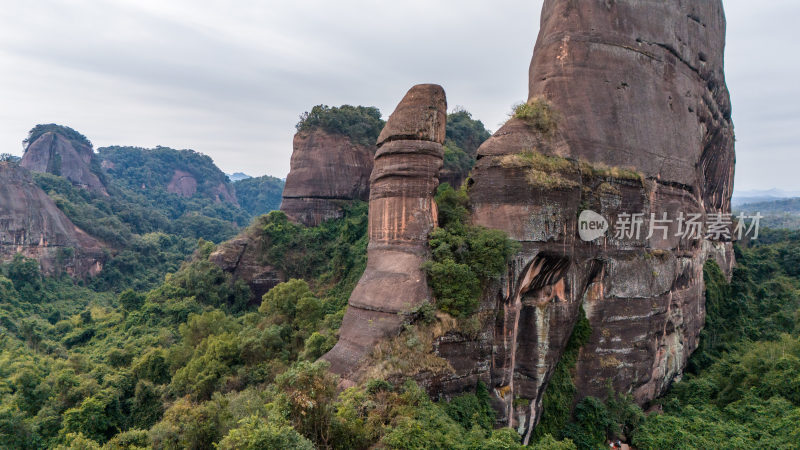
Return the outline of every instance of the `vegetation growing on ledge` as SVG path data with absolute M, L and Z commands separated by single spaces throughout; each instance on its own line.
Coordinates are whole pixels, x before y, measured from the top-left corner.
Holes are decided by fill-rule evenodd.
M 609 166 L 602 163 L 591 163 L 584 161 L 580 161 L 580 170 L 584 176 L 595 177 L 617 180 L 626 180 L 642 182 L 644 181 L 644 175 L 634 169 L 630 168 L 614 166 Z
M 332 107 L 325 105 L 316 105 L 311 110 L 302 114 L 296 126 L 297 131 L 308 131 L 316 128 L 320 128 L 328 132 L 347 136 L 357 143 L 364 145 L 374 145 L 385 123 L 381 118 L 381 114 L 378 108 L 374 107 L 343 105 L 339 107 Z
M 29 131 L 27 138 L 22 141 L 26 151 L 28 146 L 34 142 L 45 133 L 52 132 L 58 133 L 67 139 L 73 142 L 90 147 L 92 147 L 91 141 L 82 134 L 69 127 L 52 123 L 50 124 L 41 124 L 37 125 Z
M 602 163 L 594 164 L 553 155 L 546 155 L 532 150 L 515 154 L 507 155 L 498 158 L 500 166 L 506 168 L 520 168 L 526 170 L 526 180 L 530 186 L 542 189 L 571 189 L 581 186 L 583 176 L 591 181 L 598 178 L 611 181 L 620 180 L 636 181 L 644 184 L 644 175 L 634 169 L 608 166 Z M 605 192 L 619 195 L 619 190 L 607 181 L 601 184 L 600 188 Z
M 514 106 L 512 116 L 523 121 L 545 135 L 551 135 L 557 130 L 558 114 L 545 99 L 538 98 L 534 98 L 525 103 Z
M 572 160 L 558 156 L 545 155 L 535 151 L 529 151 L 500 157 L 500 165 L 505 168 L 523 168 L 526 172 L 526 180 L 530 186 L 542 189 L 572 189 L 580 186 L 579 174 L 575 164 Z
M 519 243 L 508 238 L 505 233 L 480 227 L 465 225 L 468 201 L 468 196 L 464 189 L 456 191 L 446 183 L 439 187 L 436 198 L 439 211 L 440 228 L 433 231 L 428 239 L 433 258 L 424 265 L 428 278 L 428 282 L 434 293 L 437 308 L 456 317 L 468 316 L 474 313 L 478 307 L 482 291 L 489 281 L 498 277 L 504 272 L 508 261 L 520 248 Z

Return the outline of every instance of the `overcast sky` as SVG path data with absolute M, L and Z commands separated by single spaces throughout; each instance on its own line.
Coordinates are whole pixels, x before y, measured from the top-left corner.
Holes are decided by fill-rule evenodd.
M 210 155 L 224 171 L 284 177 L 288 171 L 292 137 L 299 114 L 317 104 L 357 104 L 377 106 L 387 116 L 411 85 L 431 81 L 445 86 L 450 106 L 462 105 L 494 131 L 505 120 L 511 105 L 527 98 L 527 70 L 538 29 L 541 1 L 502 0 L 306 1 L 92 0 L 0 0 L 0 152 L 22 154 L 21 141 L 35 124 L 53 122 L 74 127 L 99 147 L 108 145 L 163 146 L 194 149 Z M 777 188 L 800 191 L 797 172 L 800 167 L 800 61 L 795 43 L 800 4 L 797 0 L 725 0 L 728 28 L 726 75 L 732 98 L 737 138 L 736 190 Z

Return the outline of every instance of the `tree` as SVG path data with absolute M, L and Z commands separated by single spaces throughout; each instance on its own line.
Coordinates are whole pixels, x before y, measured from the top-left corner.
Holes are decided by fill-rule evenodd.
M 250 416 L 240 422 L 239 427 L 232 430 L 220 441 L 217 448 L 224 450 L 250 450 L 273 449 L 311 450 L 315 448 L 312 442 L 307 439 L 287 424 L 285 420 L 272 418 L 265 420 L 256 416 Z
M 35 295 L 41 291 L 42 287 L 42 279 L 38 261 L 34 259 L 25 257 L 18 252 L 8 266 L 8 278 L 13 282 L 16 289 L 22 296 L 25 300 L 32 301 L 36 299 Z
M 338 378 L 327 370 L 329 365 L 326 361 L 311 362 L 303 361 L 296 364 L 278 377 L 275 385 L 285 394 L 288 405 L 288 416 L 293 426 L 305 436 L 311 438 L 317 444 L 321 446 L 328 446 L 331 436 L 331 423 L 335 412 L 333 402 L 336 396 Z

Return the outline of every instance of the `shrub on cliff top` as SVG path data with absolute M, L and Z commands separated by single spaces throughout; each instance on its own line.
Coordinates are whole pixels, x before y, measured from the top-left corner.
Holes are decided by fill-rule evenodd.
M 544 134 L 548 135 L 555 131 L 557 127 L 557 114 L 546 100 L 537 98 L 529 100 L 527 103 L 522 103 L 514 106 L 513 117 L 522 120 Z
M 339 107 L 330 107 L 326 105 L 318 105 L 301 115 L 296 127 L 297 131 L 308 131 L 315 128 L 321 128 L 326 131 L 347 136 L 353 141 L 362 145 L 374 145 L 385 123 L 381 118 L 381 114 L 378 108 L 374 107 L 343 105 Z

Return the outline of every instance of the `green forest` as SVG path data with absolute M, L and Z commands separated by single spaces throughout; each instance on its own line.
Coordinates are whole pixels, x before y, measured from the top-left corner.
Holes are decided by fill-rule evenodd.
M 0 448 L 23 449 L 314 449 L 521 449 L 516 429 L 497 428 L 487 386 L 479 382 L 472 391 L 447 399 L 431 398 L 415 381 L 375 378 L 345 390 L 319 357 L 334 346 L 351 291 L 366 267 L 368 204 L 356 201 L 346 206 L 343 217 L 311 227 L 295 224 L 278 210 L 283 181 L 267 176 L 233 182 L 238 203 L 216 201 L 215 187 L 229 182 L 209 157 L 192 151 L 163 148 L 105 147 L 98 154 L 109 196 L 90 193 L 53 174 L 36 174 L 34 179 L 76 225 L 111 246 L 102 273 L 86 280 L 42 275 L 37 261 L 18 255 L 0 266 Z M 730 283 L 712 260 L 705 267 L 707 318 L 700 342 L 682 379 L 644 411 L 626 394 L 609 390 L 605 398 L 577 398 L 571 373 L 579 350 L 591 332 L 587 319 L 579 320 L 544 395 L 544 412 L 530 447 L 538 449 L 607 449 L 606 439 L 621 436 L 640 449 L 709 448 L 797 448 L 800 441 L 800 231 L 767 229 L 756 239 L 735 247 L 737 264 Z M 470 225 L 468 191 L 443 184 L 437 194 L 439 228 L 430 235 L 431 259 L 424 266 L 437 301 L 418 308 L 409 316 L 392 364 L 420 364 L 420 331 L 449 319 L 468 334 L 484 287 L 499 277 L 520 245 L 501 232 Z M 214 249 L 249 225 L 261 237 L 263 258 L 288 279 L 257 299 L 246 285 L 208 260 Z M 301 117 L 300 132 L 314 124 L 361 138 L 382 126 L 378 109 L 361 107 L 331 108 L 320 105 Z M 448 121 L 445 158 L 467 173 L 474 163 L 476 149 L 490 133 L 466 111 L 456 111 Z M 195 196 L 183 197 L 165 189 L 176 167 L 200 179 Z M 356 117 L 369 116 L 366 126 L 356 126 Z
M 333 345 L 348 295 L 366 264 L 366 204 L 355 204 L 343 218 L 311 229 L 293 224 L 277 211 L 257 221 L 269 243 L 268 256 L 294 277 L 269 291 L 260 302 L 251 303 L 249 290 L 206 260 L 215 244 L 202 240 L 193 256 L 155 288 L 145 291 L 126 290 L 118 294 L 78 285 L 68 278 L 42 278 L 36 262 L 20 257 L 3 266 L 0 353 L 0 435 L 11 448 L 366 448 L 517 448 L 519 437 L 513 429 L 495 429 L 485 385 L 452 400 L 434 402 L 411 380 L 398 386 L 379 379 L 339 392 L 336 379 L 317 358 Z M 767 232 L 760 243 L 737 249 L 738 266 L 729 285 L 713 261 L 706 266 L 708 315 L 700 349 L 693 355 L 687 376 L 657 403 L 664 413 L 646 415 L 623 395 L 611 393 L 607 399 L 585 398 L 571 410 L 548 401 L 535 448 L 598 448 L 608 435 L 625 433 L 638 448 L 792 448 L 800 439 L 800 317 L 798 313 L 800 233 Z M 441 234 L 465 233 L 468 240 L 493 243 L 496 253 L 477 246 L 458 263 L 443 255 L 444 269 L 481 283 L 481 275 L 470 271 L 470 264 L 482 256 L 501 263 L 510 250 L 501 235 L 481 238 L 482 230 L 463 230 L 455 212 Z M 469 315 L 470 302 L 444 302 L 440 308 L 457 315 Z M 547 391 L 548 399 L 569 394 L 569 383 L 556 383 L 556 376 Z M 442 204 L 458 210 L 458 194 L 446 189 L 439 193 Z M 474 298 L 472 292 L 458 293 L 444 283 L 438 288 L 458 299 Z M 449 236 L 436 236 L 438 252 L 446 256 Z

